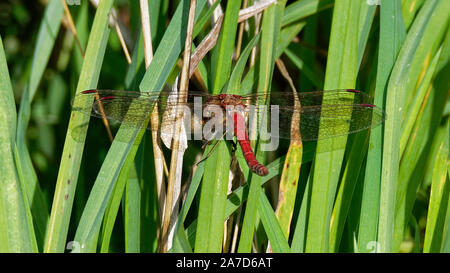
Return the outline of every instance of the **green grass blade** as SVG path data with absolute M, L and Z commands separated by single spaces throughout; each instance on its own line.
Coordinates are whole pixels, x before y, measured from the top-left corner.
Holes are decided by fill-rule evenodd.
M 260 59 L 258 77 L 258 91 L 270 92 L 272 75 L 276 58 L 277 46 L 281 24 L 282 15 L 286 1 L 279 1 L 276 3 L 269 7 L 264 11 L 261 28 L 261 51 L 266 53 L 262 54 Z M 247 253 L 251 251 L 252 242 L 257 219 L 257 213 L 260 195 L 259 192 L 261 189 L 261 176 L 251 174 L 249 194 L 244 215 L 243 224 L 239 241 L 238 253 Z M 256 149 L 256 157 L 260 162 L 264 162 L 263 158 L 264 154 L 260 149 Z
M 140 206 L 140 192 L 134 190 L 137 184 L 139 189 L 139 183 L 137 180 L 137 175 L 135 166 L 135 162 L 132 157 L 128 157 L 123 166 L 115 186 L 109 203 L 106 209 L 102 225 L 101 240 L 101 252 L 105 253 L 109 252 L 110 241 L 122 197 L 125 197 L 125 205 L 132 203 L 136 206 L 134 207 L 126 207 L 123 214 L 125 221 L 125 252 L 140 252 L 135 249 L 139 249 L 139 241 L 135 242 L 129 237 L 140 238 L 139 219 L 134 218 L 137 208 L 139 214 Z M 129 67 L 125 79 L 127 85 L 127 89 L 135 90 L 138 81 L 142 78 L 143 74 L 142 67 L 144 58 L 143 53 L 143 47 L 142 36 L 138 35 L 139 39 L 136 44 L 135 49 L 133 53 L 132 62 Z M 129 230 L 130 226 L 128 226 L 129 221 L 135 224 L 135 225 L 133 230 Z M 133 191 L 135 193 L 134 200 L 129 202 L 128 201 Z M 133 183 L 134 185 L 129 188 L 127 183 Z M 131 210 L 135 213 L 128 215 L 129 210 Z M 128 191 L 124 194 L 125 187 L 131 191 Z M 131 153 L 136 153 L 136 151 L 132 151 Z M 130 216 L 132 219 L 127 218 Z
M 301 171 L 301 177 L 300 181 L 304 181 L 305 185 L 303 190 L 302 195 L 298 194 L 298 200 L 301 201 L 296 221 L 295 228 L 292 239 L 291 252 L 296 253 L 303 253 L 304 251 L 306 238 L 308 217 L 309 207 L 310 202 L 311 184 L 310 179 L 311 181 L 311 176 L 309 176 L 309 173 L 305 167 Z
M 417 92 L 416 92 L 406 115 L 406 119 L 402 124 L 400 144 L 400 154 L 404 154 L 403 153 L 411 135 L 411 132 L 418 117 L 422 109 L 422 104 L 425 99 L 425 97 L 430 86 L 430 83 L 433 78 L 438 62 L 441 53 L 441 49 L 433 58 L 432 62 L 427 70 L 423 80 L 420 85 Z
M 185 27 L 187 20 L 189 5 L 188 1 L 180 1 L 180 4 L 174 14 L 169 25 L 166 29 L 166 31 L 154 55 L 153 59 L 146 72 L 139 86 L 140 91 L 161 91 L 180 53 L 184 48 L 184 41 L 186 37 L 186 31 L 183 31 Z M 196 19 L 205 4 L 205 0 L 200 0 L 197 2 L 196 15 Z
M 313 68 L 308 66 L 299 56 L 300 55 L 293 52 L 296 51 L 301 48 L 295 44 L 293 44 L 283 52 L 285 53 L 285 54 L 302 73 L 317 89 L 321 89 L 323 87 L 324 83 L 324 79 L 323 73 L 320 72 Z
M 193 32 L 193 37 L 197 37 L 206 25 L 211 19 L 211 17 L 214 11 L 219 4 L 220 4 L 221 0 L 217 0 L 219 1 L 214 1 L 213 5 L 203 14 L 195 24 Z
M 33 55 L 30 74 L 20 105 L 17 128 L 17 145 L 20 163 L 22 167 L 25 188 L 24 189 L 32 209 L 33 218 L 35 222 L 36 235 L 40 247 L 42 247 L 47 223 L 49 215 L 49 209 L 38 182 L 38 179 L 31 160 L 26 139 L 26 135 L 31 113 L 31 104 L 43 75 L 57 38 L 63 13 L 63 9 L 61 1 L 53 0 L 47 6 L 40 26 L 37 40 Z
M 97 237 L 103 215 L 114 185 L 127 158 L 134 158 L 136 149 L 132 147 L 138 144 L 142 138 L 145 129 L 143 129 L 144 124 L 148 124 L 148 118 L 142 122 L 142 129 L 138 129 L 123 124 L 119 130 L 101 168 L 87 203 L 76 232 L 75 239 L 81 246 L 81 251 L 86 252 L 91 252 L 95 251 Z M 171 22 L 168 27 L 166 33 L 161 41 L 152 61 L 140 85 L 140 89 L 144 91 L 146 90 L 161 91 L 165 82 L 182 49 L 182 44 L 180 41 L 186 37 L 186 31 L 184 27 L 186 23 L 189 3 L 185 0 L 180 3 Z M 197 11 L 201 9 L 206 1 L 199 1 Z M 129 107 L 139 107 L 132 104 Z
M 387 115 L 391 112 L 390 119 L 385 128 L 389 125 L 391 130 L 385 132 L 385 141 L 388 134 L 390 139 L 385 144 L 389 143 L 389 150 L 385 150 L 389 156 L 386 161 L 383 155 L 383 165 L 387 163 L 383 170 L 390 169 L 392 173 L 387 172 L 385 178 L 397 184 L 396 192 L 395 211 L 394 250 L 398 249 L 403 238 L 404 228 L 415 200 L 415 191 L 420 183 L 419 179 L 425 169 L 419 165 L 424 163 L 420 158 L 425 158 L 429 148 L 427 144 L 428 133 L 436 129 L 437 123 L 441 120 L 437 113 L 442 113 L 445 102 L 434 103 L 428 103 L 422 114 L 422 118 L 418 119 L 412 133 L 415 137 L 408 144 L 403 154 L 399 155 L 401 123 L 404 119 L 403 109 L 408 110 L 404 105 L 412 99 L 406 95 L 414 93 L 416 86 L 420 85 L 427 67 L 435 54 L 445 34 L 448 24 L 450 9 L 450 2 L 444 1 L 427 1 L 420 11 L 409 32 L 392 73 L 388 89 L 388 96 L 386 105 Z M 439 82 L 439 77 L 436 82 L 442 85 L 438 87 L 434 86 L 436 91 L 430 91 L 431 96 L 426 98 L 431 102 L 445 89 L 445 83 Z M 438 73 L 443 73 L 442 62 L 438 66 Z M 400 167 L 397 167 L 401 155 L 402 159 Z M 386 209 L 388 213 L 392 213 L 392 207 Z M 443 54 L 442 59 L 448 58 Z
M 230 156 L 224 156 L 224 154 L 231 154 L 228 145 L 223 141 L 219 140 L 220 142 L 216 147 L 214 151 L 206 161 L 205 164 L 205 172 L 203 176 L 200 198 L 197 229 L 195 243 L 195 252 L 221 252 L 224 224 L 226 218 L 225 213 L 226 198 L 227 194 L 229 176 Z M 217 162 L 224 165 L 228 168 L 217 168 Z M 208 153 L 213 146 L 208 145 L 208 149 L 204 153 Z M 216 167 L 216 171 L 206 171 L 214 169 Z
M 449 139 L 448 135 L 449 129 L 447 120 L 446 125 L 439 128 L 435 136 L 435 145 L 439 146 L 434 163 L 431 190 L 425 235 L 423 249 L 423 253 L 440 252 L 445 233 L 444 226 L 448 213 L 447 208 L 449 203 L 450 185 L 447 175 L 449 148 Z
M 333 6 L 333 0 L 304 0 L 302 1 L 297 1 L 287 6 L 284 12 L 282 22 L 282 26 L 284 26 L 295 22 L 296 21 L 300 20 L 317 13 L 325 9 Z
M 45 252 L 63 252 L 65 245 L 74 196 L 86 135 L 89 116 L 79 113 L 73 112 L 69 124 L 69 128 L 67 133 L 60 165 L 50 219 L 46 234 L 44 249 Z M 77 93 L 87 89 L 95 88 L 99 77 L 101 65 L 106 47 L 107 38 L 109 33 L 108 23 L 109 21 L 109 12 L 113 4 L 113 0 L 101 1 L 97 10 L 89 40 L 82 69 L 77 88 Z M 75 107 L 90 107 L 90 101 L 82 102 L 74 102 Z
M 239 12 L 241 5 L 241 0 L 227 2 L 227 5 L 221 32 L 215 47 L 212 52 L 211 69 L 211 75 L 210 79 L 212 82 L 208 85 L 212 87 L 213 94 L 218 94 L 226 83 L 231 70 L 231 57 L 233 53 L 235 40 L 237 31 L 238 19 Z
M 271 205 L 264 192 L 261 189 L 260 193 L 260 197 L 258 207 L 258 214 L 260 215 L 261 221 L 270 243 L 272 249 L 274 253 L 290 253 L 290 248 L 285 234 L 276 217 Z
M 14 93 L 12 87 L 8 69 L 4 50 L 3 45 L 3 41 L 0 35 L 0 89 L 1 93 L 0 100 L 1 105 L 0 109 L 2 114 L 2 123 L 0 123 L 3 127 L 1 131 L 2 137 L 2 144 L 5 143 L 10 147 L 12 156 L 15 141 L 16 129 L 16 123 L 17 119 L 16 108 L 14 98 Z
M 141 222 L 140 221 L 141 207 L 140 209 L 141 201 L 140 183 L 136 168 L 133 164 L 130 170 L 126 186 L 125 193 L 125 199 L 123 211 L 125 226 L 124 224 L 125 234 L 125 252 L 130 253 L 140 253 L 140 244 L 141 240 L 140 229 Z
M 354 228 L 358 225 L 351 225 L 353 219 L 347 219 L 348 215 L 355 215 L 351 210 L 353 204 L 357 198 L 354 194 L 359 178 L 361 168 L 363 165 L 368 145 L 369 137 L 368 132 L 361 132 L 352 136 L 349 140 L 349 144 L 351 144 L 342 178 L 336 198 L 332 216 L 330 236 L 330 250 L 334 252 L 338 252 L 341 246 L 341 239 L 343 235 L 344 228 L 350 229 L 350 232 L 354 232 Z M 375 6 L 367 5 L 363 4 L 360 11 L 358 51 L 357 63 L 358 71 L 361 64 L 362 58 L 365 52 L 366 47 L 375 12 Z M 371 76 L 376 74 L 371 72 Z M 373 77 L 368 81 L 371 82 Z
M 373 242 L 377 242 L 378 217 L 379 211 L 381 179 L 382 153 L 382 142 L 384 125 L 372 129 L 369 142 L 369 148 L 365 173 L 361 211 L 358 236 L 358 251 L 363 252 L 372 251 Z M 404 39 L 406 32 L 404 25 L 401 22 L 401 15 L 399 7 L 399 1 L 390 1 L 381 7 L 379 49 L 374 104 L 384 108 L 385 98 L 385 92 L 389 77 L 395 62 L 396 58 Z
M 131 161 L 127 161 L 124 165 L 118 177 L 112 193 L 108 204 L 105 210 L 105 215 L 102 224 L 102 231 L 100 236 L 101 244 L 100 252 L 105 253 L 109 252 L 110 241 L 117 215 L 127 181 L 131 166 L 129 165 L 134 163 Z
M 334 199 L 344 152 L 340 147 L 345 147 L 347 136 L 340 137 L 318 141 L 317 148 L 320 152 L 321 146 L 331 147 L 333 151 L 320 153 L 316 156 L 312 185 L 311 206 L 309 213 L 309 217 L 306 247 L 306 252 L 329 252 L 329 234 L 330 220 L 333 207 Z M 335 3 L 332 26 L 324 89 L 351 88 L 355 86 L 357 71 L 357 53 L 360 9 L 361 1 L 338 0 Z
M 175 228 L 174 240 L 172 248 L 169 252 L 174 252 L 176 253 L 181 252 L 185 252 L 186 248 L 192 253 L 192 248 L 189 243 L 186 237 L 186 233 L 184 227 L 184 222 L 200 185 L 204 172 L 205 159 L 206 153 L 202 159 L 203 161 L 199 163 L 192 179 L 189 186 L 189 189 L 184 202 L 179 213 L 177 224 Z M 194 226 L 196 227 L 196 223 Z
M 398 248 L 402 240 L 407 219 L 413 208 L 416 197 L 416 193 L 425 174 L 427 160 L 430 156 L 434 133 L 438 127 L 442 117 L 448 98 L 450 87 L 450 82 L 442 76 L 450 73 L 450 67 L 448 66 L 450 55 L 450 32 L 445 33 L 441 32 L 435 20 L 440 21 L 444 15 L 449 19 L 450 7 L 450 2 L 439 2 L 435 7 L 426 31 L 423 36 L 429 38 L 429 34 L 434 33 L 434 39 L 441 40 L 443 34 L 446 35 L 431 87 L 428 92 L 423 103 L 422 110 L 411 133 L 412 137 L 407 145 L 399 168 L 398 185 L 396 203 L 395 226 L 395 247 Z M 434 43 L 432 39 L 422 40 L 422 43 L 428 42 Z M 428 5 L 428 1 L 424 6 L 424 8 Z M 422 55 L 414 55 L 414 58 Z M 414 24 L 411 29 L 415 28 Z
M 175 233 L 174 236 L 172 247 L 168 252 L 171 253 L 192 253 L 192 248 L 188 240 L 187 235 L 184 229 L 182 228 L 178 228 Z
M 446 33 L 448 32 L 448 27 L 450 15 L 447 12 L 449 8 L 447 1 L 438 1 L 435 8 L 432 9 L 431 18 L 422 22 L 425 26 L 422 38 L 418 40 L 417 49 L 410 64 L 411 68 L 409 72 L 409 76 L 406 85 L 407 90 L 412 90 L 417 93 L 417 88 L 421 83 L 433 57 L 441 45 Z M 404 107 L 402 121 L 406 119 L 405 115 L 408 113 L 409 108 L 412 104 L 413 95 L 409 97 L 404 94 L 403 107 Z M 428 2 L 424 6 L 425 12 L 427 9 Z M 414 21 L 413 27 L 417 25 Z
M 402 3 L 402 16 L 404 20 L 406 28 L 409 29 L 418 11 L 422 6 L 425 0 L 403 0 Z
M 339 252 L 339 249 L 342 235 L 350 208 L 354 192 L 358 181 L 358 177 L 366 155 L 369 137 L 367 132 L 360 132 L 353 137 L 354 140 L 348 158 L 336 198 L 332 216 L 330 231 L 330 248 L 331 252 Z
M 364 4 L 361 7 L 360 13 L 359 26 L 359 35 L 358 33 L 359 40 L 358 45 L 358 49 L 357 54 L 358 52 L 357 62 L 358 66 L 357 70 L 358 72 L 364 55 L 366 46 L 374 18 L 375 17 L 376 5 L 372 5 Z
M 129 188 L 128 187 L 128 183 L 133 183 L 137 184 L 137 177 L 136 170 L 133 160 L 127 160 L 124 164 L 118 177 L 112 195 L 111 193 L 111 198 L 105 211 L 105 216 L 103 220 L 103 224 L 101 238 L 101 252 L 105 253 L 109 252 L 109 246 L 112 233 L 121 201 L 123 196 L 128 197 L 129 192 L 127 191 L 125 195 L 124 194 L 125 187 Z M 137 252 L 135 247 L 129 251 L 128 244 L 126 244 L 126 248 L 126 252 Z M 139 237 L 139 228 L 136 233 L 136 229 L 132 234 Z M 129 153 L 136 153 L 137 146 L 133 146 L 133 150 Z M 139 203 L 139 195 L 132 201 Z M 127 227 L 128 221 L 129 220 L 126 218 L 125 227 Z M 126 236 L 126 243 L 128 242 L 128 236 Z M 128 202 L 128 198 L 125 198 L 125 202 Z M 134 243 L 134 247 L 139 244 Z M 130 187 L 136 187 L 136 184 Z
M 225 217 L 226 194 L 228 185 L 231 157 L 229 148 L 223 140 L 216 147 L 213 153 L 205 164 L 205 170 L 200 197 L 199 214 L 195 244 L 195 252 L 220 252 L 222 248 L 222 242 Z M 241 5 L 241 1 L 228 1 L 221 31 L 216 45 L 212 52 L 211 61 L 211 77 L 207 78 L 211 81 L 208 85 L 212 87 L 212 94 L 220 93 L 229 78 L 231 68 L 231 64 L 238 24 L 237 23 L 238 16 Z
M 247 183 L 234 190 L 229 196 L 226 204 L 225 217 L 230 217 L 239 207 L 243 205 L 248 196 L 249 190 L 249 186 Z M 281 169 L 285 158 L 281 157 L 266 166 L 269 170 L 269 174 L 262 178 L 262 185 L 271 179 L 275 177 L 281 173 Z M 189 226 L 186 230 L 188 236 L 189 242 L 193 242 L 196 236 L 197 225 L 197 221 L 195 219 Z M 242 167 L 246 163 L 242 155 L 240 160 L 238 154 L 237 156 Z M 248 167 L 244 167 L 243 170 L 244 173 L 248 173 Z
M 443 238 L 441 246 L 441 252 L 444 253 L 450 253 L 450 218 L 449 213 L 447 213 L 445 220 L 445 224 L 444 225 L 442 238 Z M 449 183 L 449 175 L 450 167 L 449 169 L 447 165 L 447 183 Z M 448 202 L 447 211 L 448 212 L 450 211 L 450 202 Z M 448 134 L 447 137 L 448 139 Z
M 0 36 L 0 184 L 0 251 L 5 252 L 38 252 L 37 244 L 31 217 L 30 206 L 25 193 L 25 183 L 21 183 L 19 177 L 22 170 L 20 166 L 16 166 L 15 159 L 18 155 L 15 145 L 16 113 L 14 98 L 3 46 L 3 42 Z
M 297 195 L 297 191 L 302 160 L 303 151 L 303 147 L 301 142 L 292 141 L 289 147 L 285 163 L 284 163 L 282 175 L 280 179 L 277 208 L 276 211 L 276 215 L 286 240 L 289 239 L 290 229 L 295 203 Z
M 323 90 L 323 86 L 325 71 L 318 66 L 316 60 L 317 56 L 316 51 L 313 49 L 318 46 L 318 41 L 319 35 L 318 28 L 319 16 L 313 16 L 305 20 L 307 26 L 303 32 L 303 36 L 304 42 L 311 46 L 311 48 L 307 47 L 302 47 L 298 46 L 297 56 L 294 56 L 301 60 L 301 65 L 310 68 L 315 67 L 313 75 L 319 79 L 322 85 L 313 84 L 311 80 L 310 81 L 311 76 L 308 76 L 303 73 L 301 73 L 297 80 L 300 85 L 299 90 Z M 290 47 L 292 48 L 298 45 L 291 43 Z
M 430 9 L 436 4 L 429 0 L 427 8 L 422 10 L 422 16 L 418 17 L 415 22 L 416 28 L 411 29 L 406 38 L 393 69 L 388 86 L 385 111 L 388 118 L 385 123 L 382 164 L 381 190 L 380 193 L 380 207 L 378 231 L 378 242 L 380 247 L 379 251 L 384 252 L 390 252 L 394 251 L 393 244 L 394 235 L 393 230 L 396 192 L 397 188 L 399 159 L 399 144 L 402 115 L 402 107 L 404 98 L 407 91 L 406 86 L 409 77 L 410 63 L 416 50 L 418 41 L 413 38 L 419 37 L 417 34 L 422 32 L 424 20 L 427 20 L 425 16 L 429 16 Z
M 235 66 L 229 80 L 227 89 L 229 93 L 235 94 L 239 94 L 242 90 L 240 87 L 241 83 L 241 79 L 244 71 L 247 60 L 254 46 L 259 42 L 260 34 L 258 33 L 248 44 L 242 52 L 240 57 Z
M 303 28 L 307 24 L 304 22 L 298 22 L 300 23 L 295 23 L 282 28 L 277 42 L 276 59 L 280 57 L 292 41 L 298 34 Z M 255 65 L 250 68 L 243 80 L 241 84 L 241 94 L 247 94 L 253 92 L 253 88 L 258 81 L 257 67 L 259 67 L 259 59 L 257 59 Z
M 140 236 L 141 240 L 140 247 L 141 252 L 152 253 L 156 252 L 158 240 L 157 231 L 160 224 L 160 220 L 158 200 L 157 196 L 158 196 L 156 185 L 154 168 L 150 168 L 147 166 L 154 166 L 154 158 L 151 142 L 152 144 L 152 137 L 150 133 L 147 133 L 141 143 L 141 148 L 137 153 L 135 160 L 140 186 L 141 209 L 140 216 Z
M 136 252 L 136 248 L 143 252 L 155 252 L 157 247 L 157 235 L 156 231 L 159 224 L 159 217 L 158 198 L 154 198 L 157 194 L 157 190 L 155 186 L 155 172 L 153 167 L 149 168 L 148 166 L 154 166 L 153 153 L 150 143 L 151 134 L 148 132 L 144 136 L 135 158 L 133 166 L 128 177 L 125 199 L 124 219 L 125 225 L 125 248 L 127 252 Z M 127 90 L 136 90 L 144 74 L 144 47 L 142 35 L 138 35 L 138 39 L 133 53 L 132 62 L 128 69 L 125 82 Z M 158 22 L 150 17 L 152 26 Z M 137 178 L 137 185 L 134 183 Z M 139 200 L 140 204 L 135 203 Z M 128 183 L 134 184 L 129 186 Z

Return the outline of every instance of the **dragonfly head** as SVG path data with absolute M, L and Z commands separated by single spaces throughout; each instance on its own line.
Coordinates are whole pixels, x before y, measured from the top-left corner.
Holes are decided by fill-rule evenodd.
M 242 96 L 236 95 L 224 94 L 220 94 L 218 97 L 220 101 L 220 104 L 224 107 L 229 106 L 233 106 L 242 105 Z

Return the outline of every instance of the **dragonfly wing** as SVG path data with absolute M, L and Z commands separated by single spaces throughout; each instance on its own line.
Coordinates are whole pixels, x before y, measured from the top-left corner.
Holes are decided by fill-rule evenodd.
M 75 96 L 74 100 L 88 100 L 93 104 L 85 103 L 81 105 L 87 105 L 89 106 L 78 107 L 74 107 L 74 110 L 85 114 L 100 118 L 106 117 L 110 121 L 122 123 L 128 126 L 141 128 L 139 127 L 146 126 L 142 123 L 149 117 L 149 114 L 158 99 L 158 93 L 143 93 L 130 91 L 108 90 L 87 90 Z
M 320 107 L 306 107 L 302 109 L 300 120 L 300 132 L 302 140 L 307 141 L 311 141 L 346 135 L 367 129 L 379 125 L 384 119 L 384 112 L 379 108 L 369 104 L 356 104 L 354 105 L 324 105 Z
M 336 105 L 368 104 L 373 103 L 373 98 L 366 93 L 351 89 L 339 89 L 335 90 L 331 90 L 307 92 L 301 92 L 297 93 L 297 97 L 298 97 L 302 106 Z M 283 107 L 294 107 L 294 94 L 291 92 L 275 92 L 267 93 L 261 92 L 263 93 L 255 93 L 243 96 L 242 100 L 244 104 L 248 105 L 265 104 L 266 100 L 272 105 L 279 105 Z
M 377 125 L 384 120 L 384 113 L 378 108 L 371 104 L 374 99 L 367 94 L 353 89 L 344 89 L 340 90 L 334 90 L 307 92 L 302 92 L 297 94 L 300 101 L 300 106 L 294 104 L 294 94 L 291 92 L 273 92 L 269 94 L 261 93 L 257 93 L 249 95 L 243 97 L 244 104 L 250 109 L 258 104 L 263 106 L 258 106 L 256 111 L 260 117 L 265 112 L 270 112 L 269 117 L 275 117 L 268 129 L 264 129 L 259 123 L 257 127 L 248 125 L 251 133 L 251 129 L 266 132 L 270 132 L 273 136 L 290 139 L 298 137 L 290 131 L 293 129 L 300 128 L 300 136 L 302 140 L 308 141 L 315 140 L 343 135 L 366 129 Z M 269 96 L 270 106 L 265 108 L 264 103 Z M 300 122 L 293 120 L 300 113 Z M 247 114 L 247 118 L 253 115 Z M 274 134 L 272 130 L 276 130 Z M 255 110 L 248 110 L 251 112 Z
M 306 106 L 301 108 L 301 110 L 296 110 L 289 107 L 271 107 L 268 113 L 266 121 L 267 126 L 263 127 L 263 112 L 260 107 L 257 112 L 260 120 L 256 123 L 251 121 L 257 120 L 254 113 L 252 118 L 251 110 L 245 113 L 249 135 L 251 139 L 261 135 L 263 139 L 278 138 L 288 139 L 299 138 L 304 141 L 312 141 L 350 134 L 356 132 L 377 126 L 384 121 L 384 113 L 381 109 L 370 104 L 356 104 L 352 105 L 336 105 Z M 295 130 L 300 130 L 300 134 L 294 134 Z
M 172 145 L 172 141 L 174 137 L 175 133 L 176 125 L 177 118 L 180 118 L 184 121 L 186 116 L 185 111 L 189 111 L 189 107 L 177 106 L 178 101 L 178 95 L 176 91 L 171 92 L 167 98 L 167 106 L 175 106 L 177 107 L 167 107 L 163 112 L 162 118 L 161 125 L 160 135 L 163 142 L 167 148 L 171 149 Z M 183 151 L 187 149 L 187 142 L 188 138 L 185 126 L 185 122 L 183 122 L 183 126 L 181 126 L 180 136 L 179 141 L 179 148 Z

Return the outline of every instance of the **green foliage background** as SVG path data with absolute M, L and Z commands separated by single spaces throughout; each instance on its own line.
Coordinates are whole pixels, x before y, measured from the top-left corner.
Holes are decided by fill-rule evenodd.
M 250 173 L 239 148 L 236 153 L 242 183 L 227 194 L 231 156 L 229 144 L 221 142 L 208 159 L 193 169 L 201 150 L 201 143 L 191 143 L 184 155 L 182 183 L 189 186 L 180 204 L 170 252 L 450 252 L 449 153 L 450 0 L 381 0 L 381 5 L 373 5 L 373 1 L 333 0 L 280 0 L 263 11 L 257 36 L 255 17 L 250 18 L 244 32 L 240 58 L 234 61 L 239 25 L 236 20 L 243 1 L 224 1 L 220 2 L 225 14 L 222 29 L 216 45 L 200 62 L 199 71 L 204 86 L 212 93 L 219 93 L 225 86 L 235 93 L 288 90 L 289 86 L 274 63 L 279 57 L 284 61 L 297 89 L 303 91 L 355 88 L 374 96 L 374 103 L 386 111 L 386 121 L 382 126 L 347 136 L 296 146 L 284 142 L 276 152 L 265 154 L 257 149 L 257 157 L 268 165 L 270 175 L 263 178 Z M 0 2 L 0 252 L 157 252 L 160 223 L 151 135 L 149 131 L 124 127 L 113 127 L 116 140 L 111 144 L 101 121 L 71 111 L 71 101 L 75 93 L 94 88 L 151 91 L 162 90 L 166 84 L 172 84 L 180 69 L 177 64 L 184 46 L 189 0 L 151 0 L 149 6 L 154 58 L 145 70 L 139 1 L 101 0 L 97 9 L 84 0 L 78 5 L 69 6 L 84 53 L 83 57 L 71 31 L 60 0 L 36 1 L 11 1 Z M 197 0 L 194 46 L 198 46 L 211 28 L 211 9 L 206 0 Z M 129 65 L 124 57 L 115 28 L 108 27 L 110 10 L 114 6 L 127 29 L 132 61 Z M 255 45 L 259 49 L 254 62 L 248 60 Z M 230 243 L 235 227 L 238 231 L 235 243 Z M 224 221 L 237 224 L 224 230 Z M 202 88 L 197 81 L 191 81 L 192 88 Z M 165 149 L 166 160 L 171 152 Z

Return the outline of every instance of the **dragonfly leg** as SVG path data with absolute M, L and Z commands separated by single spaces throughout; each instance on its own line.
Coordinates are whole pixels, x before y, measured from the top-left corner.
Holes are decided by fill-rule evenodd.
M 206 156 L 196 163 L 196 165 L 197 165 L 209 158 L 209 157 L 215 149 L 220 141 L 222 141 L 227 132 L 225 130 L 225 132 L 218 140 L 211 149 Z M 202 145 L 202 149 L 204 149 L 207 147 L 205 146 L 209 144 L 213 141 L 207 141 Z

